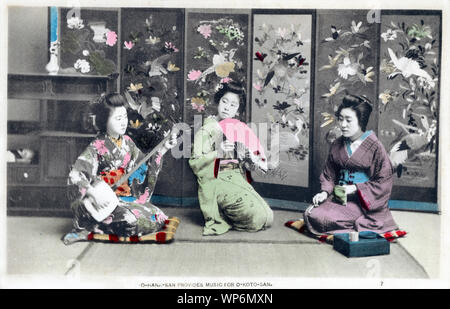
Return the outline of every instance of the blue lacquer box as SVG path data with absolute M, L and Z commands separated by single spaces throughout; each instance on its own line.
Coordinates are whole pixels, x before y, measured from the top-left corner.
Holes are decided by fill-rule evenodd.
M 364 231 L 359 233 L 359 241 L 353 242 L 349 241 L 349 233 L 337 234 L 334 235 L 333 248 L 337 251 L 348 257 L 363 257 L 381 255 L 385 255 L 390 253 L 390 243 L 384 238 L 376 233 L 368 231 Z

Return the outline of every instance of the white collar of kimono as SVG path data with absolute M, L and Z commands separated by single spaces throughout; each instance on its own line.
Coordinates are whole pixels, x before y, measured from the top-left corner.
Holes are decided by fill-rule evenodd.
M 364 132 L 358 139 L 352 142 L 351 141 L 348 137 L 344 139 L 347 152 L 347 153 L 349 156 L 349 158 L 364 141 L 372 132 L 372 130 L 371 130 Z

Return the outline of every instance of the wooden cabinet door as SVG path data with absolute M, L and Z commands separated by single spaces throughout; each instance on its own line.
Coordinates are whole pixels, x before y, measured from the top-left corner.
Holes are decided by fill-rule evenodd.
M 42 137 L 42 152 L 43 156 L 42 169 L 43 182 L 45 183 L 57 185 L 66 185 L 68 174 L 73 160 L 74 142 L 72 138 L 68 138 Z

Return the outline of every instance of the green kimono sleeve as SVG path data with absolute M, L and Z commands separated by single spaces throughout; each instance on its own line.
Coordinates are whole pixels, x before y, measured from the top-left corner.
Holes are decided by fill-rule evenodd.
M 198 131 L 194 138 L 194 142 L 192 155 L 189 164 L 197 178 L 199 187 L 198 192 L 198 196 L 201 210 L 205 220 L 203 235 L 207 235 L 222 234 L 228 231 L 231 227 L 221 216 L 219 212 L 219 208 L 216 195 L 218 179 L 214 177 L 214 165 L 219 153 L 214 148 L 215 143 L 218 133 L 214 123 L 205 121 L 205 125 Z
M 207 123 L 197 132 L 194 138 L 194 142 L 192 154 L 189 164 L 195 174 L 200 181 L 206 178 L 210 179 L 214 178 L 214 165 L 215 161 L 218 157 L 218 153 L 215 149 L 215 141 L 218 135 L 215 131 L 213 126 L 211 123 Z

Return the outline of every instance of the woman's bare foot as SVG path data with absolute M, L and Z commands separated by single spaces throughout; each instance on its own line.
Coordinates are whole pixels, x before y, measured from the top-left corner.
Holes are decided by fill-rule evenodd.
M 76 242 L 83 241 L 87 240 L 88 238 L 89 232 L 85 230 L 78 232 L 72 232 L 65 234 L 62 240 L 65 245 L 70 245 Z

